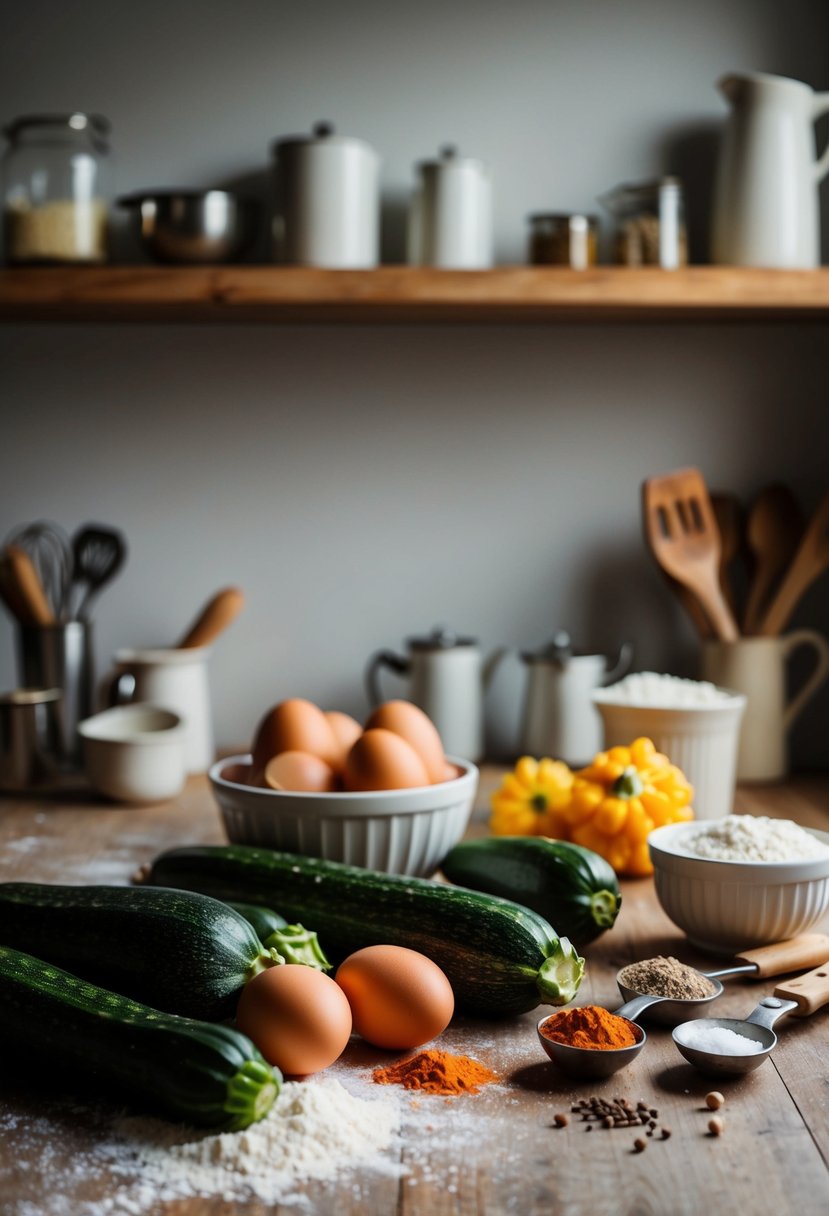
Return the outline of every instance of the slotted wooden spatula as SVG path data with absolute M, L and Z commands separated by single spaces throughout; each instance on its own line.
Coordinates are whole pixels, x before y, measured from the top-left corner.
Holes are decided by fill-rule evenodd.
M 734 617 L 723 595 L 719 575 L 721 552 L 720 535 L 705 482 L 699 470 L 689 467 L 661 477 L 646 480 L 643 484 L 643 513 L 646 540 L 657 562 L 670 576 L 689 590 L 701 605 L 717 637 L 724 641 L 735 641 L 740 636 Z

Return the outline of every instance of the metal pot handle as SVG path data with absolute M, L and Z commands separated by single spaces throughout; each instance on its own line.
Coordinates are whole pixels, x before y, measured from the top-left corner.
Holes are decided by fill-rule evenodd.
M 375 652 L 369 659 L 365 672 L 365 684 L 370 706 L 374 708 L 384 700 L 380 683 L 380 668 L 385 667 L 402 676 L 408 675 L 412 667 L 409 659 L 390 650 L 382 649 Z
M 630 667 L 633 659 L 633 647 L 631 643 L 626 642 L 621 645 L 617 661 L 613 668 L 604 674 L 603 685 L 609 685 L 619 680 L 622 676 L 626 674 Z

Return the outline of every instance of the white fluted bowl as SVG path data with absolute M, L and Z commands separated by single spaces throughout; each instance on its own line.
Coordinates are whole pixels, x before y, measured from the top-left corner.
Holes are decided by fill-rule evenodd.
M 478 770 L 473 763 L 452 757 L 446 759 L 459 770 L 458 778 L 420 788 L 386 791 L 325 793 L 321 794 L 271 790 L 245 784 L 251 763 L 251 755 L 236 755 L 215 763 L 207 774 L 230 841 L 332 860 L 385 872 L 413 876 L 431 876 L 447 853 L 463 836 L 471 813 L 478 784 Z
M 813 926 L 829 910 L 829 857 L 783 862 L 734 862 L 700 858 L 689 853 L 682 847 L 704 824 L 685 823 L 657 828 L 648 838 L 657 897 L 664 911 L 695 945 L 715 953 L 734 954 L 742 950 L 791 938 Z M 829 833 L 805 828 L 821 842 L 829 845 Z

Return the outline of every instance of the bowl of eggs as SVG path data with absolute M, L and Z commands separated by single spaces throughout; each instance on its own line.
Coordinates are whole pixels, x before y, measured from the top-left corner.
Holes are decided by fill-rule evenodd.
M 295 698 L 277 703 L 260 719 L 249 754 L 231 756 L 212 765 L 208 776 L 230 841 L 312 856 L 391 873 L 418 876 L 431 875 L 466 829 L 477 789 L 478 769 L 470 762 L 445 755 L 437 730 L 422 710 L 407 701 L 389 701 L 377 707 L 363 726 L 344 712 L 324 711 L 307 700 Z

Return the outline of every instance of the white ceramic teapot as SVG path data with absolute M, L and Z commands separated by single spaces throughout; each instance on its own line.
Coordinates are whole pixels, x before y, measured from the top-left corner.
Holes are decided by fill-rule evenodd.
M 425 711 L 437 729 L 447 754 L 475 762 L 481 759 L 484 748 L 483 727 L 484 693 L 496 664 L 503 652 L 498 650 L 486 661 L 476 639 L 457 635 L 443 628 L 435 628 L 429 636 L 407 638 L 409 654 L 405 656 L 390 650 L 379 650 L 369 658 L 365 675 L 369 699 L 373 707 L 385 699 L 380 683 L 380 670 L 385 668 L 409 679 L 407 698 Z
M 732 107 L 721 140 L 714 201 L 712 255 L 714 263 L 775 268 L 814 268 L 820 264 L 820 235 L 818 185 L 829 169 L 829 146 L 817 160 L 815 154 L 814 120 L 829 110 L 829 93 L 816 93 L 806 83 L 763 73 L 733 74 L 723 77 L 717 85 Z
M 602 723 L 590 697 L 595 689 L 620 679 L 630 667 L 634 651 L 629 643 L 624 643 L 614 663 L 601 654 L 582 654 L 574 651 L 568 634 L 562 630 L 540 651 L 520 655 L 528 669 L 528 674 L 520 740 L 520 752 L 537 757 L 549 756 L 577 767 L 588 763 L 603 744 Z

